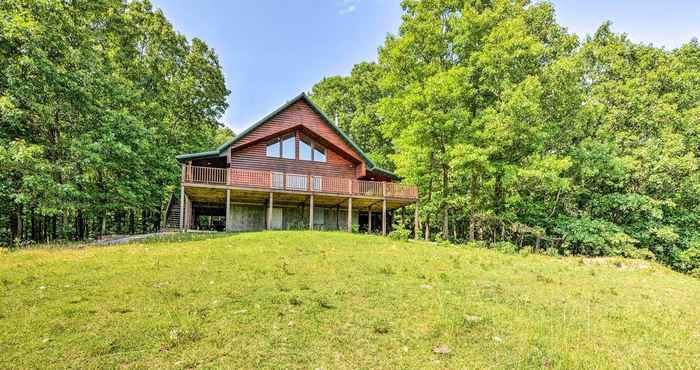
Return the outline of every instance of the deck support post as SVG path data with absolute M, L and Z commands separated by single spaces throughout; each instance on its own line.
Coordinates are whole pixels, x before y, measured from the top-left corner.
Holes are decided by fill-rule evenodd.
M 352 232 L 352 198 L 348 198 L 348 203 L 347 222 L 347 228 L 348 232 Z
M 368 233 L 372 234 L 372 209 L 371 204 L 368 208 Z
M 382 236 L 386 236 L 386 199 L 383 199 L 382 204 Z
M 184 218 L 185 230 L 189 230 L 190 228 L 190 203 L 187 194 L 185 194 L 185 214 Z
M 314 230 L 314 196 L 315 195 L 311 194 L 309 200 L 310 204 L 309 211 L 309 228 L 310 230 Z
M 225 230 L 230 232 L 230 189 L 226 189 L 226 196 L 225 203 L 226 201 L 225 210 L 226 210 L 225 217 Z
M 273 192 L 270 192 L 269 195 L 268 205 L 267 216 L 267 230 L 271 230 L 272 228 L 271 222 L 272 222 L 273 199 Z
M 181 185 L 180 194 L 180 206 L 179 225 L 179 229 L 182 231 L 184 228 L 184 199 L 185 195 L 184 190 L 184 185 Z M 183 173 L 184 171 L 184 166 L 183 168 Z
M 419 202 L 417 199 L 415 205 L 414 225 L 414 240 L 418 241 L 419 227 Z

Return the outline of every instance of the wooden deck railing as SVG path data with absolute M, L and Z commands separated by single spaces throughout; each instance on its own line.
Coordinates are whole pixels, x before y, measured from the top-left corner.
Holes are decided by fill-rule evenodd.
M 184 166 L 182 177 L 183 183 L 209 184 L 216 185 L 227 185 L 239 187 L 311 192 L 345 195 L 355 195 L 362 196 L 413 199 L 417 199 L 417 190 L 415 186 L 394 183 L 359 180 L 345 178 L 261 171 L 227 168 L 221 168 L 190 166 Z

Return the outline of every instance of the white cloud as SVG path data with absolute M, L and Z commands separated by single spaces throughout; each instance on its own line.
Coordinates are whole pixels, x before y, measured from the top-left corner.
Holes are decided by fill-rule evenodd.
M 356 9 L 358 0 L 343 0 L 339 7 L 338 14 L 340 15 L 344 15 L 349 14 L 355 11 Z

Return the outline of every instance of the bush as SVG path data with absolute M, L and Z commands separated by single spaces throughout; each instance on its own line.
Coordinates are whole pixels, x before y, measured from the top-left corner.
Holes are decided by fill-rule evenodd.
M 637 241 L 628 235 L 618 226 L 605 220 L 593 219 L 586 217 L 576 218 L 563 217 L 557 220 L 556 232 L 564 236 L 566 241 L 562 246 L 564 254 L 581 254 L 591 256 L 607 256 L 622 255 L 622 251 L 633 247 Z
M 627 258 L 642 259 L 651 260 L 655 260 L 655 254 L 646 248 L 626 247 L 621 251 L 620 255 Z
M 405 228 L 403 224 L 398 224 L 394 225 L 393 229 L 388 235 L 390 239 L 396 240 L 405 241 L 409 239 L 411 235 L 411 231 Z
M 508 241 L 501 241 L 493 244 L 493 248 L 503 253 L 508 254 L 514 254 L 518 252 L 518 248 L 512 243 Z
M 700 276 L 700 240 L 696 240 L 689 243 L 689 248 L 677 254 L 675 258 L 674 267 L 681 271 L 690 273 L 692 275 L 696 275 Z

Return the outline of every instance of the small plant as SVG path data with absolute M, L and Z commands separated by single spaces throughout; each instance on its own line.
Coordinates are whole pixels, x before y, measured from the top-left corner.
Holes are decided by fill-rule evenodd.
M 351 226 L 352 233 L 359 233 L 360 228 L 359 225 L 360 224 L 354 224 L 354 222 Z
M 316 300 L 320 307 L 326 309 L 332 309 L 336 307 L 325 297 L 320 297 Z
M 443 247 L 448 247 L 452 245 L 452 244 L 449 239 L 445 239 L 443 236 L 442 232 L 437 232 L 439 233 L 435 234 L 435 238 L 434 239 L 438 246 Z
M 385 334 L 389 333 L 390 329 L 390 324 L 387 320 L 383 319 L 378 319 L 380 320 L 375 321 L 373 325 L 373 329 L 376 334 Z
M 172 348 L 182 345 L 196 342 L 200 340 L 203 336 L 199 329 L 194 326 L 190 325 L 190 326 L 179 328 L 180 327 L 171 329 L 166 339 L 166 348 Z
M 557 249 L 552 247 L 550 247 L 545 250 L 544 254 L 551 257 L 557 257 L 561 255 Z

